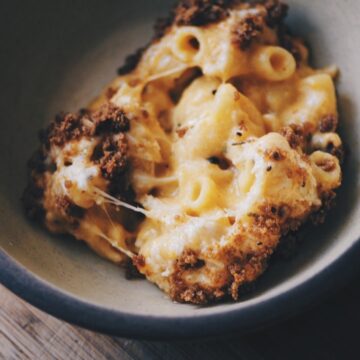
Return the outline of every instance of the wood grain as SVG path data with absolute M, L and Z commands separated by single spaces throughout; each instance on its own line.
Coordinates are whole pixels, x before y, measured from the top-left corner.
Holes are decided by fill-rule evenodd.
M 265 359 L 360 359 L 359 345 L 360 301 L 360 288 L 358 275 L 352 282 L 336 294 L 309 311 L 285 322 L 246 336 L 238 336 L 234 334 L 231 338 L 202 341 L 178 342 L 155 342 L 130 340 L 102 335 L 70 325 L 42 312 L 21 300 L 0 285 L 0 359 L 61 359 L 77 359 L 81 360 L 96 359 L 123 359 L 127 360 L 156 359 L 186 360 L 195 359 L 248 359 L 252 360 Z

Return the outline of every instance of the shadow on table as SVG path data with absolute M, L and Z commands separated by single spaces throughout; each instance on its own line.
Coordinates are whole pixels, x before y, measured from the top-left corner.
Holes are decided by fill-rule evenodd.
M 148 359 L 205 359 L 209 360 L 216 359 L 293 359 L 354 359 L 360 357 L 359 345 L 360 303 L 360 273 L 351 282 L 336 293 L 306 312 L 279 324 L 245 336 L 234 335 L 226 338 L 218 339 L 169 343 L 167 342 L 129 341 L 136 350 L 137 356 Z M 123 343 L 123 338 L 114 340 Z

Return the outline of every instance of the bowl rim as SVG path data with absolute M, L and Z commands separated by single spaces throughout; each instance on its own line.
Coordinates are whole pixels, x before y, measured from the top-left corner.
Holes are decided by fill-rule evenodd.
M 0 249 L 0 283 L 27 302 L 51 315 L 72 324 L 105 334 L 120 336 L 127 338 L 155 340 L 172 340 L 201 338 L 222 335 L 227 335 L 231 333 L 242 334 L 262 328 L 290 317 L 302 311 L 336 289 L 340 285 L 349 280 L 351 274 L 355 274 L 354 267 L 360 268 L 360 264 L 355 260 L 360 253 L 360 236 L 354 242 L 350 243 L 346 249 L 317 273 L 308 276 L 299 284 L 283 291 L 265 301 L 242 308 L 211 314 L 200 314 L 195 317 L 138 315 L 104 307 L 88 302 L 57 288 L 28 270 L 9 255 L 4 250 Z

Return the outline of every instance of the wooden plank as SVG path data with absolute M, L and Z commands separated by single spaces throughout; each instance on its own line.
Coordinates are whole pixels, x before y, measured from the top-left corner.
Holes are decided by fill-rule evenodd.
M 155 342 L 130 340 L 102 335 L 70 325 L 42 312 L 21 300 L 0 285 L 0 359 L 12 360 L 35 359 L 45 360 L 50 359 L 68 360 L 75 359 L 83 360 L 102 359 L 123 359 L 127 360 L 156 359 L 186 360 L 195 359 L 248 359 L 252 360 L 271 359 L 349 359 L 360 358 L 358 347 L 358 325 L 360 321 L 360 288 L 355 278 L 353 283 L 306 313 L 282 323 L 250 335 L 240 337 L 235 334 L 231 338 L 202 341 L 178 342 Z

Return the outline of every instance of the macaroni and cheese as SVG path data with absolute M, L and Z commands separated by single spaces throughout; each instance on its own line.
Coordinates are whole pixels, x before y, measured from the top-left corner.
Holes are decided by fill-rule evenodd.
M 41 133 L 41 146 L 30 161 L 29 184 L 24 194 L 25 209 L 30 217 L 40 220 L 51 232 L 72 234 L 76 239 L 83 240 L 100 255 L 118 264 L 131 264 L 150 281 L 156 284 L 176 301 L 203 304 L 230 297 L 237 301 L 243 288 L 257 279 L 265 270 L 269 259 L 285 235 L 295 231 L 308 219 L 320 219 L 335 195 L 334 190 L 341 185 L 341 140 L 336 131 L 338 118 L 334 80 L 337 68 L 312 69 L 308 63 L 308 51 L 302 40 L 290 35 L 284 22 L 288 6 L 276 0 L 253 2 L 223 0 L 181 0 L 168 17 L 157 23 L 155 37 L 149 46 L 128 57 L 118 76 L 96 100 L 78 114 L 62 113 Z

